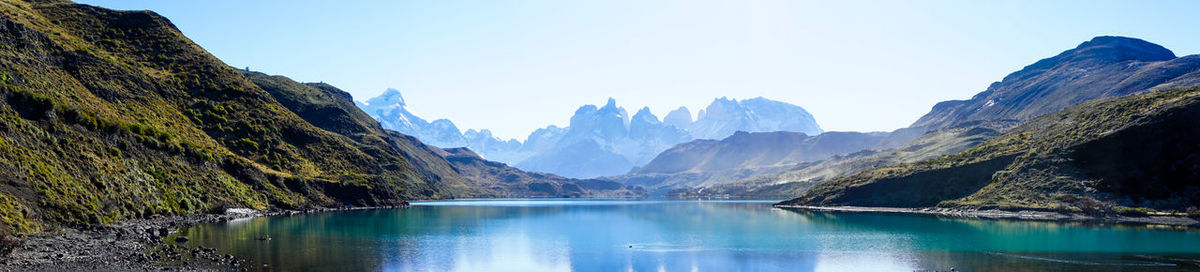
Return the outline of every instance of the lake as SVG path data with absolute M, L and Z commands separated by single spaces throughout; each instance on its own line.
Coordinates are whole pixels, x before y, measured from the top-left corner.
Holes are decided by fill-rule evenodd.
M 998 271 L 1195 271 L 1194 263 L 1200 259 L 1200 231 L 1125 225 L 950 218 L 912 215 L 802 212 L 771 208 L 772 201 L 711 201 L 539 200 L 515 199 L 418 202 L 405 209 L 368 210 L 257 218 L 195 226 L 184 231 L 194 245 L 207 246 L 248 259 L 258 264 L 266 263 L 271 270 L 496 271 L 910 271 L 921 270 Z M 264 234 L 274 238 L 268 242 L 255 240 Z

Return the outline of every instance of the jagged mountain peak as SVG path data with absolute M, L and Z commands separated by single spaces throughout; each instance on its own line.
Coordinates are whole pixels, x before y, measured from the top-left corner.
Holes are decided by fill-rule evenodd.
M 726 97 L 716 99 L 700 112 L 696 120 L 688 128 L 693 137 L 700 139 L 721 139 L 727 137 L 740 130 L 751 132 L 784 131 L 802 132 L 811 135 L 820 134 L 822 131 L 811 114 L 801 107 L 787 103 L 759 97 L 740 101 Z
M 610 97 L 607 101 L 603 108 L 616 108 L 616 102 L 614 98 Z
M 392 88 L 388 88 L 380 95 L 376 97 L 370 99 L 365 102 L 367 106 L 375 108 L 379 108 L 391 106 L 398 107 L 403 107 L 407 105 L 400 91 L 396 89 Z
M 569 125 L 564 127 L 550 126 L 534 131 L 524 141 L 495 139 L 488 130 L 467 130 L 458 137 L 457 129 L 447 119 L 425 123 L 401 107 L 373 115 L 388 127 L 413 135 L 436 146 L 447 147 L 467 146 L 485 158 L 511 164 L 525 169 L 553 173 L 571 177 L 592 177 L 596 175 L 615 175 L 628 172 L 632 167 L 646 163 L 663 150 L 695 138 L 699 135 L 719 139 L 731 135 L 738 130 L 757 132 L 772 131 L 793 131 L 814 135 L 820 132 L 811 116 L 800 107 L 759 97 L 741 101 L 727 97 L 715 98 L 708 118 L 700 117 L 694 123 L 688 107 L 678 107 L 661 120 L 647 107 L 640 107 L 632 116 L 611 97 L 601 106 L 590 104 L 579 107 L 571 117 Z M 399 93 L 389 91 L 380 96 L 396 97 L 398 102 Z M 375 102 L 366 106 L 379 106 Z M 387 101 L 386 97 L 375 101 Z
M 643 107 L 633 115 L 632 120 L 635 121 L 645 122 L 654 124 L 661 123 L 657 116 L 650 112 L 649 107 Z
M 687 107 L 680 107 L 670 112 L 663 118 L 663 122 L 681 129 L 686 128 L 693 122 L 691 113 Z

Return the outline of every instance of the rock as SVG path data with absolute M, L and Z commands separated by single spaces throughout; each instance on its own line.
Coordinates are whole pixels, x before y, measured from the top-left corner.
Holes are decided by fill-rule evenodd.
M 176 243 L 185 243 L 189 241 L 189 238 L 186 236 L 177 236 L 175 240 Z

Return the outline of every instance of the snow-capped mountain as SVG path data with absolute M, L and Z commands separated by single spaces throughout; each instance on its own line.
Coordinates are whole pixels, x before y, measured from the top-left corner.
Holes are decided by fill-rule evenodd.
M 801 107 L 760 97 L 741 101 L 735 99 L 719 98 L 699 113 L 694 122 L 690 110 L 684 107 L 671 111 L 661 120 L 645 106 L 631 116 L 611 98 L 602 106 L 584 105 L 575 111 L 566 127 L 550 126 L 534 131 L 522 142 L 514 139 L 504 140 L 494 137 L 489 130 L 468 130 L 462 133 L 450 120 L 442 119 L 428 122 L 405 109 L 406 104 L 399 91 L 389 88 L 385 93 L 359 105 L 369 114 L 380 121 L 384 127 L 414 136 L 426 143 L 441 147 L 467 147 L 487 159 L 506 163 L 527 170 L 546 172 L 564 176 L 582 178 L 623 174 L 654 159 L 661 152 L 678 144 L 695 139 L 722 139 L 740 131 L 754 132 L 787 131 L 816 135 L 822 132 L 811 115 Z
M 722 139 L 731 135 L 738 131 L 755 132 L 787 131 L 800 132 L 810 135 L 817 135 L 822 132 L 813 117 L 801 107 L 760 97 L 740 101 L 722 97 L 713 101 L 709 106 L 699 112 L 699 117 L 688 129 L 696 139 Z
M 431 123 L 405 109 L 406 103 L 398 89 L 388 89 L 379 96 L 368 100 L 364 103 L 359 104 L 359 107 L 373 118 L 379 121 L 384 128 L 393 130 L 416 137 L 423 142 L 427 144 L 445 148 L 456 147 L 464 147 L 468 146 L 467 140 L 459 129 L 450 120 L 444 119 L 435 120 Z

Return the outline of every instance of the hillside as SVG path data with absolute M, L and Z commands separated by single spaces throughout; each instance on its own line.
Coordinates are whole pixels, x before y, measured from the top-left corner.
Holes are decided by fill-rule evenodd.
M 4 15 L 3 50 L 0 56 L 5 101 L 0 107 L 2 139 L 0 160 L 6 169 L 0 172 L 6 182 L 0 190 L 5 201 L 4 224 L 22 231 L 37 229 L 43 223 L 77 225 L 105 223 L 118 219 L 166 214 L 198 213 L 221 207 L 298 207 L 341 204 L 386 205 L 425 195 L 453 195 L 420 178 L 414 165 L 404 160 L 378 160 L 367 155 L 360 145 L 310 124 L 278 103 L 272 96 L 188 40 L 164 18 L 150 12 L 115 11 L 64 2 L 29 3 L 7 2 L 0 9 Z
M 877 148 L 889 138 L 890 133 L 826 132 L 812 137 L 802 133 L 779 131 L 775 132 L 740 132 L 721 140 L 695 140 L 677 145 L 659 154 L 654 160 L 629 174 L 602 178 L 647 187 L 658 193 L 674 197 L 685 197 L 682 193 L 692 191 L 719 193 L 709 190 L 742 180 L 780 172 L 796 165 L 819 161 L 834 157 Z
M 915 162 L 961 151 L 1000 134 L 998 131 L 1005 130 L 1013 126 L 1010 122 L 984 123 L 975 122 L 959 127 L 952 127 L 929 132 L 903 146 L 896 148 L 884 148 L 890 139 L 899 138 L 888 136 L 881 145 L 875 148 L 839 154 L 820 160 L 794 164 L 771 171 L 761 171 L 753 175 L 743 175 L 732 181 L 692 190 L 678 190 L 671 192 L 670 196 L 680 198 L 711 198 L 716 197 L 727 198 L 782 199 L 795 197 L 817 183 L 867 170 L 904 163 Z M 903 129 L 890 134 L 904 133 Z
M 326 84 L 303 84 L 281 77 L 241 71 L 228 66 L 183 36 L 167 19 L 147 11 L 116 11 L 62 1 L 14 2 L 0 4 L 0 110 L 0 224 L 22 233 L 60 225 L 77 226 L 107 223 L 122 219 L 219 211 L 229 207 L 286 208 L 399 205 L 410 199 L 501 196 L 511 194 L 482 187 L 465 177 L 436 150 L 411 137 L 381 128 L 378 123 L 354 106 L 348 94 Z
M 970 99 L 940 102 L 911 126 L 932 129 L 939 129 L 970 121 L 1016 120 L 1022 122 L 1055 112 L 1072 105 L 1100 98 L 1120 96 L 1172 87 L 1193 86 L 1200 82 L 1200 56 L 1188 56 L 1177 58 L 1173 52 L 1159 45 L 1133 38 L 1109 36 L 1100 36 L 1050 58 L 1043 59 L 1005 77 Z
M 1059 54 L 1036 62 L 1008 75 L 968 100 L 943 101 L 909 127 L 895 131 L 881 147 L 891 146 L 897 149 L 877 148 L 883 152 L 861 152 L 851 156 L 841 156 L 818 162 L 797 164 L 773 173 L 741 176 L 739 180 L 718 186 L 674 193 L 686 197 L 733 196 L 759 198 L 792 197 L 806 190 L 815 183 L 876 168 L 914 162 L 960 151 L 1009 129 L 1019 124 L 1075 104 L 1108 97 L 1116 97 L 1174 87 L 1200 85 L 1200 54 L 1177 58 L 1169 49 L 1135 38 L 1104 36 L 1094 38 Z
M 1141 213 L 1146 209 L 1183 211 L 1200 203 L 1200 127 L 1194 126 L 1200 119 L 1200 87 L 1159 91 L 1130 97 L 1104 99 L 1083 104 L 1037 119 L 962 152 L 920 162 L 880 168 L 818 184 L 798 198 L 780 203 L 788 205 L 915 207 L 939 206 L 944 207 L 1023 209 L 1087 212 Z

